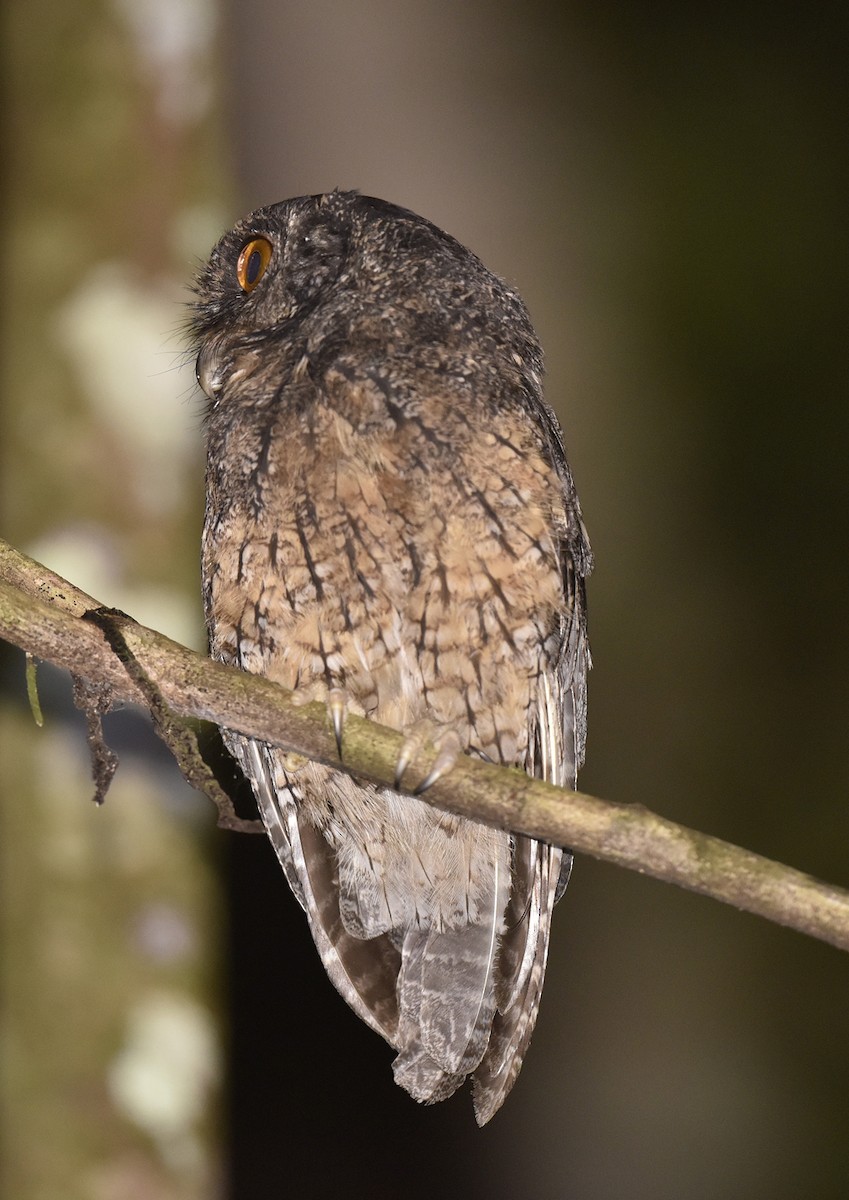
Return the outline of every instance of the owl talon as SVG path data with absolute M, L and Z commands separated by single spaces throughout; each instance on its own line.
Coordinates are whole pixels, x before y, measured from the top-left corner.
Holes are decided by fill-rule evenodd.
M 430 740 L 439 752 L 445 737 L 450 736 L 453 731 L 448 731 L 431 720 L 424 718 L 417 721 L 405 731 L 405 737 L 396 762 L 395 777 L 395 787 L 400 790 L 404 774 L 412 761 Z M 457 744 L 459 751 L 459 738 Z
M 415 730 L 406 736 L 396 762 L 394 781 L 396 789 L 401 789 L 403 776 L 415 755 L 421 747 L 424 738 L 421 732 Z
M 395 786 L 400 789 L 403 777 L 411 762 L 429 739 L 437 749 L 437 756 L 428 773 L 411 793 L 418 796 L 452 769 L 461 751 L 461 744 L 459 736 L 454 729 L 441 728 L 428 720 L 424 720 L 416 723 L 406 736 L 396 763 L 395 778 Z
M 438 754 L 429 772 L 414 790 L 414 795 L 418 797 L 422 794 L 441 778 L 448 774 L 455 765 L 461 749 L 459 737 L 452 729 L 440 735 L 436 740 Z
M 343 757 L 342 744 L 342 739 L 347 703 L 346 695 L 342 688 L 332 687 L 328 694 L 327 704 L 332 723 L 340 761 Z
M 413 760 L 429 739 L 436 747 L 437 752 L 446 736 L 446 732 L 433 722 L 426 719 L 420 721 L 416 721 L 414 726 L 408 729 L 395 768 L 395 787 L 401 788 L 404 775 Z M 459 751 L 459 737 L 457 743 Z

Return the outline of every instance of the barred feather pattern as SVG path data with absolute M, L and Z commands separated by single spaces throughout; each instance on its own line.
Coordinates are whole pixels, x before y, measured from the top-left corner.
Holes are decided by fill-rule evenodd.
M 203 546 L 204 591 L 211 652 L 217 658 L 276 680 L 310 701 L 342 693 L 347 710 L 407 732 L 423 727 L 437 741 L 449 733 L 463 752 L 522 768 L 557 785 L 573 786 L 583 753 L 588 667 L 584 590 L 591 557 L 557 422 L 541 396 L 541 352 L 521 300 L 464 248 L 418 216 L 351 192 L 285 202 L 253 214 L 222 239 L 199 281 L 194 326 L 201 384 L 209 397 L 207 499 Z M 471 1076 L 476 1117 L 482 1125 L 498 1110 L 516 1079 L 536 1021 L 548 950 L 552 909 L 569 876 L 569 853 L 433 809 L 422 799 L 354 781 L 342 771 L 298 759 L 238 734 L 224 734 L 253 787 L 270 840 L 307 919 L 328 977 L 356 1013 L 395 1048 L 394 1079 L 416 1099 L 429 1104 L 447 1098 Z M 271 248 L 244 288 L 235 282 L 257 238 Z

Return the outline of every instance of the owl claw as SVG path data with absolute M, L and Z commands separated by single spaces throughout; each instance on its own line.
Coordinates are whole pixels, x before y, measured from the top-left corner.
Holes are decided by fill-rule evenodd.
M 415 731 L 406 736 L 396 762 L 394 781 L 396 789 L 400 789 L 403 777 L 410 763 L 421 745 L 422 738 L 420 733 Z
M 406 735 L 396 763 L 395 776 L 395 786 L 400 789 L 403 777 L 412 760 L 421 749 L 428 739 L 432 740 L 437 752 L 436 758 L 427 774 L 415 788 L 412 793 L 417 796 L 421 794 L 452 769 L 461 750 L 459 735 L 453 729 L 437 728 L 435 733 L 433 724 L 423 721 L 416 724 Z
M 460 743 L 459 736 L 452 730 L 448 730 L 439 736 L 435 742 L 438 751 L 437 756 L 429 772 L 414 790 L 414 796 L 420 796 L 438 780 L 449 773 L 454 766 L 460 753 Z
M 345 692 L 340 688 L 334 687 L 328 692 L 327 704 L 332 723 L 340 761 L 343 757 L 342 746 L 342 739 L 347 703 Z

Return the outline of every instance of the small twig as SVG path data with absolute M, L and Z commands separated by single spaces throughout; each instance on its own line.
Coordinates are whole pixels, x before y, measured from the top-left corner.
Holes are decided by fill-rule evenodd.
M 260 820 L 242 818 L 237 815 L 231 798 L 221 786 L 201 753 L 196 732 L 190 720 L 178 715 L 165 702 L 159 689 L 146 672 L 128 646 L 122 630 L 126 624 L 137 624 L 131 617 L 117 609 L 101 607 L 84 612 L 83 619 L 97 626 L 103 633 L 107 641 L 145 697 L 155 731 L 171 752 L 181 772 L 188 783 L 210 799 L 218 811 L 218 827 L 232 831 L 255 833 L 264 833 L 264 826 Z
M 72 676 L 74 704 L 84 713 L 87 724 L 87 736 L 95 788 L 94 803 L 99 806 L 104 803 L 108 790 L 119 764 L 118 756 L 108 747 L 103 731 L 102 718 L 112 707 L 112 694 L 109 686 L 75 674 Z
M 38 691 L 37 674 L 37 659 L 31 654 L 26 652 L 26 680 L 28 700 L 35 724 L 40 728 L 45 724 Z

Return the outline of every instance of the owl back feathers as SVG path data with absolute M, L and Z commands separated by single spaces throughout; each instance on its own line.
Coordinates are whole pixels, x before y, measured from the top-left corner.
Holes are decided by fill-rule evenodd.
M 200 381 L 209 398 L 207 496 L 203 559 L 205 602 L 212 654 L 317 699 L 343 693 L 350 710 L 405 732 L 421 721 L 452 734 L 463 750 L 570 787 L 583 754 L 587 668 L 584 580 L 592 562 L 555 417 L 542 398 L 542 354 L 522 300 L 460 244 L 412 213 L 350 192 L 286 201 L 252 214 L 222 239 L 200 277 L 193 324 Z M 356 782 L 344 773 L 311 762 L 293 772 L 281 751 L 233 734 L 226 737 L 251 782 L 271 841 L 306 916 L 327 974 L 354 1011 L 396 1049 L 395 1078 L 416 1099 L 430 1104 L 451 1094 L 470 1076 L 478 1122 L 490 1120 L 516 1080 L 536 1019 L 548 952 L 551 912 L 572 863 L 560 850 L 437 811 L 420 799 Z

